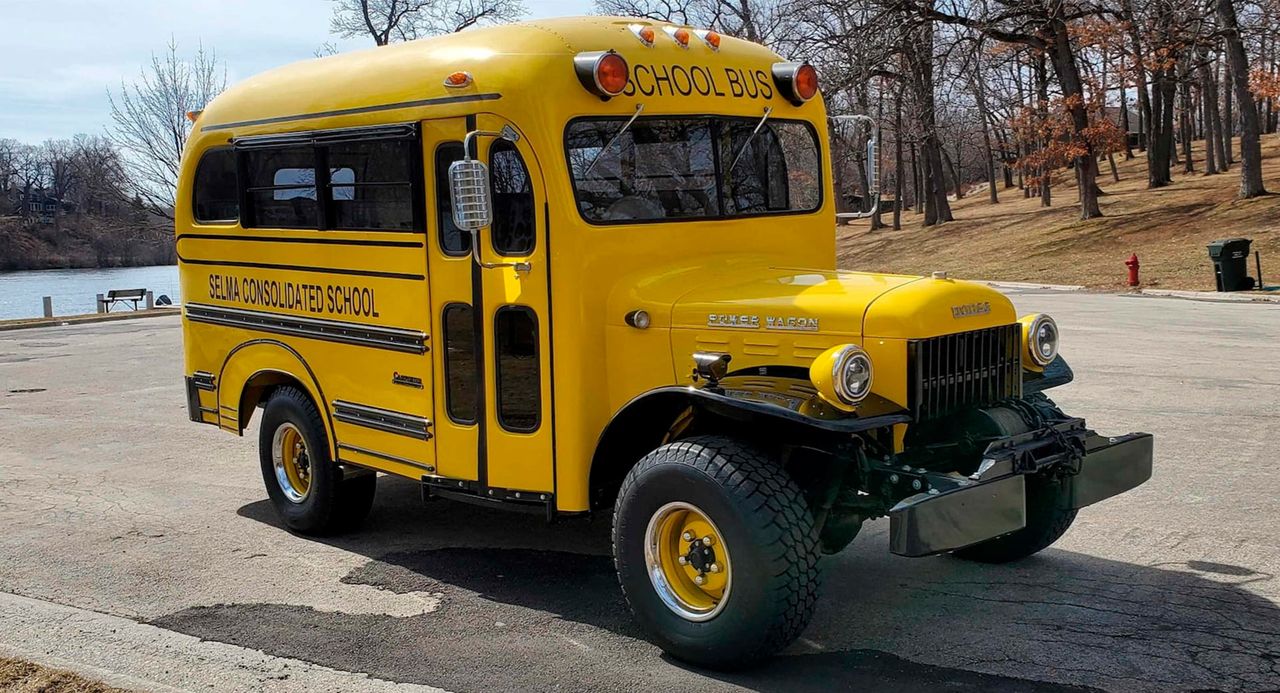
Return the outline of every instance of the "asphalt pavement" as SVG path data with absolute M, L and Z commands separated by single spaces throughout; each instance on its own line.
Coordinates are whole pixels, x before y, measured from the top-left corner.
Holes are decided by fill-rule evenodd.
M 793 692 L 842 690 L 1065 691 L 1280 690 L 1280 372 L 1280 306 L 1025 290 L 1012 296 L 1021 309 L 1054 314 L 1077 381 L 1052 393 L 1058 403 L 1102 432 L 1148 431 L 1156 435 L 1156 473 L 1144 487 L 1082 511 L 1074 526 L 1055 547 L 1018 564 L 986 567 L 946 557 L 907 560 L 887 553 L 887 521 L 870 523 L 847 551 L 824 560 L 824 588 L 812 625 L 787 652 L 751 671 L 727 675 L 683 667 L 643 640 L 628 617 L 610 564 L 607 517 L 545 525 L 529 517 L 441 501 L 424 505 L 413 481 L 382 478 L 374 513 L 361 533 L 320 542 L 284 531 L 265 498 L 256 455 L 256 428 L 241 438 L 187 422 L 181 379 L 181 335 L 177 317 L 0 332 L 0 651 L 83 671 L 120 685 L 153 690 L 752 690 Z

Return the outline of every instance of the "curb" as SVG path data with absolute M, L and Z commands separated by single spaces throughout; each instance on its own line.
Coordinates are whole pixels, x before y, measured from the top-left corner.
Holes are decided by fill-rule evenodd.
M 1148 296 L 1163 297 L 1212 302 L 1235 303 L 1275 303 L 1280 304 L 1280 292 L 1274 292 L 1267 294 L 1240 292 L 1215 292 L 1151 289 L 1141 289 L 1138 293 Z
M 170 308 L 163 308 L 145 309 L 123 313 L 89 314 L 66 316 L 56 316 L 52 318 L 39 318 L 7 320 L 0 320 L 0 332 L 14 330 L 43 327 L 118 321 L 134 319 L 180 315 L 182 310 L 177 306 Z
M 1081 285 L 1065 285 L 1024 282 L 973 280 L 979 283 L 984 284 L 995 288 L 1014 289 L 1022 289 L 1064 291 L 1069 292 L 1082 291 L 1086 288 Z

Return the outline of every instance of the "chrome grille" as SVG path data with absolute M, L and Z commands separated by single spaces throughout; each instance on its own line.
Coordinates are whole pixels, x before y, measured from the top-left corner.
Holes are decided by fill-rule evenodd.
M 908 368 L 912 378 L 909 399 L 910 408 L 917 421 L 937 418 L 958 409 L 970 406 L 981 406 L 1022 395 L 1020 325 L 1014 324 L 992 328 L 908 341 Z

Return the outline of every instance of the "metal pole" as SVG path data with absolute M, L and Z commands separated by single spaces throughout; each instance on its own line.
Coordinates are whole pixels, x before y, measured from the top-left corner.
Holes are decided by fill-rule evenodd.
M 147 290 L 145 296 L 145 305 L 148 310 L 155 308 L 154 298 L 154 294 L 152 290 Z
M 104 294 L 98 293 L 100 294 L 96 294 L 96 313 L 104 313 Z
M 43 314 L 45 318 L 53 318 L 52 298 L 51 296 L 43 296 Z
M 1258 289 L 1261 290 L 1265 287 L 1261 270 L 1260 261 L 1260 251 L 1255 250 L 1255 261 L 1258 283 Z

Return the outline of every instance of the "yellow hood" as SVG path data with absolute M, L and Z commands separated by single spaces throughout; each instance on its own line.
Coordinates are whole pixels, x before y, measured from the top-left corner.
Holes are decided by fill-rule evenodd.
M 851 272 L 810 270 L 790 268 L 769 268 L 750 274 L 748 280 L 710 283 L 688 292 L 673 307 L 672 326 L 678 328 L 739 328 L 787 331 L 805 331 L 856 336 L 861 334 L 864 310 L 885 293 L 918 281 L 918 277 Z

